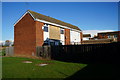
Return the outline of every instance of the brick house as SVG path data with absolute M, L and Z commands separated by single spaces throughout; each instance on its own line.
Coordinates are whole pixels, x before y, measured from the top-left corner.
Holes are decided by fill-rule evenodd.
M 66 23 L 62 21 L 55 19 L 51 17 L 47 16 L 34 12 L 30 10 L 28 10 L 14 25 L 14 53 L 18 55 L 20 54 L 21 55 L 36 55 L 36 47 L 39 46 L 43 46 L 44 44 L 53 45 L 60 45 L 58 44 L 66 45 L 70 45 L 71 43 L 78 42 L 76 43 L 80 44 L 82 40 L 82 32 L 78 27 L 68 23 Z
M 90 40 L 91 36 L 91 34 L 83 34 L 83 40 Z
M 104 32 L 98 33 L 98 39 L 110 39 L 114 41 L 115 42 L 120 42 L 120 31 L 114 31 L 112 32 Z

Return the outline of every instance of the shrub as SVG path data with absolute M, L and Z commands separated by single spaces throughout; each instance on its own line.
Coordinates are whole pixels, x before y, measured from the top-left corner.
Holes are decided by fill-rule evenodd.
M 0 52 L 0 56 L 5 56 L 6 55 L 5 50 L 6 49 L 2 49 Z

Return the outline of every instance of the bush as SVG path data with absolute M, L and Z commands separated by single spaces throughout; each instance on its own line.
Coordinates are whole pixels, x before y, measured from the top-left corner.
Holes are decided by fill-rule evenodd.
M 5 56 L 6 55 L 5 50 L 6 49 L 2 49 L 0 52 L 0 56 Z

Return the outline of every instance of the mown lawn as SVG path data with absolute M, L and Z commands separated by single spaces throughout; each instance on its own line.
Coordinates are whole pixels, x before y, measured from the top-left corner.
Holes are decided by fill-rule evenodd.
M 86 66 L 88 65 L 86 64 L 70 63 L 57 61 L 49 60 L 44 60 L 32 59 L 28 58 L 12 57 L 3 57 L 2 60 L 2 78 L 64 78 L 68 77 L 72 75 L 76 72 L 80 70 Z M 39 66 L 36 64 L 40 64 L 41 63 L 49 63 L 48 65 L 44 66 Z M 23 61 L 31 61 L 34 63 L 23 63 Z

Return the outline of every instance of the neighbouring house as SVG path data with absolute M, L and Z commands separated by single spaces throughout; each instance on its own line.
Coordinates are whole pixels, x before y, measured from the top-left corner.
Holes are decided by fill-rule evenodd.
M 83 34 L 83 40 L 90 40 L 91 36 L 91 34 Z
M 98 36 L 96 35 L 94 35 L 94 36 L 89 39 L 91 40 L 98 40 Z
M 5 46 L 12 46 L 13 44 L 14 43 L 10 40 L 6 40 L 5 43 L 4 47 Z
M 86 35 L 83 34 L 83 39 L 82 44 L 95 44 L 108 43 L 116 42 L 120 42 L 120 31 L 115 31 L 111 32 L 101 32 L 97 34 L 97 37 L 95 34 L 95 36 L 91 38 L 87 38 L 85 41 L 84 37 L 88 36 L 86 37 L 90 36 L 88 34 Z
M 36 55 L 36 48 L 37 46 L 50 45 L 69 45 L 74 43 L 81 44 L 82 38 L 82 32 L 78 27 L 68 23 L 55 19 L 51 17 L 40 14 L 30 10 L 28 10 L 14 25 L 14 52 L 15 54 L 30 55 Z
M 120 31 L 115 31 L 111 32 L 104 32 L 98 33 L 98 39 L 110 39 L 114 42 L 120 42 Z

